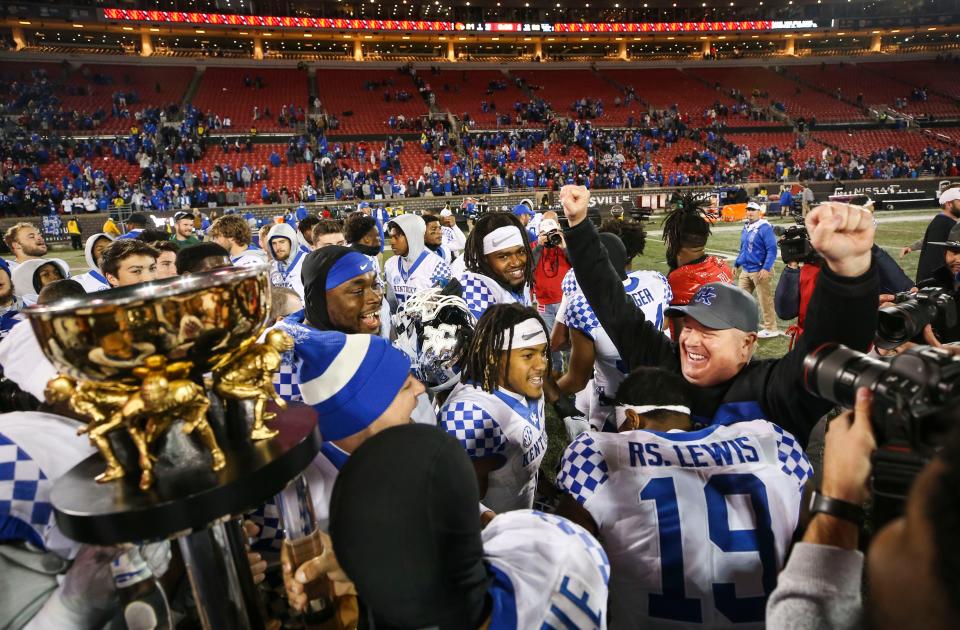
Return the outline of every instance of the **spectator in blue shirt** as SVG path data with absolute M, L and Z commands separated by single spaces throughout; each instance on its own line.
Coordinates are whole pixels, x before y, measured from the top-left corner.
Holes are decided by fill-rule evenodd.
M 777 239 L 772 227 L 766 219 L 761 219 L 761 206 L 753 201 L 747 204 L 747 222 L 742 231 L 740 250 L 734 265 L 738 279 L 738 287 L 750 293 L 756 292 L 756 297 L 760 306 L 763 322 L 763 329 L 759 331 L 758 337 L 764 339 L 779 336 L 773 300 L 773 269 L 777 254 Z
M 787 215 L 792 211 L 793 196 L 789 186 L 784 186 L 780 196 L 780 210 L 782 215 Z

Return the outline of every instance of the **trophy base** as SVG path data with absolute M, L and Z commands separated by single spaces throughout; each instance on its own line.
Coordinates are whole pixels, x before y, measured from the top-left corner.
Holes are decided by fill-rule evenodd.
M 202 530 L 226 517 L 243 513 L 261 505 L 281 490 L 313 460 L 321 444 L 314 409 L 305 405 L 292 405 L 285 412 L 268 406 L 278 416 L 267 426 L 279 432 L 274 438 L 257 442 L 228 438 L 220 442 L 226 458 L 226 465 L 218 471 L 211 470 L 210 454 L 180 430 L 169 431 L 155 464 L 156 482 L 147 490 L 140 490 L 135 457 L 125 477 L 106 483 L 98 483 L 93 479 L 105 470 L 105 462 L 99 454 L 92 455 L 69 471 L 54 484 L 51 495 L 58 526 L 65 535 L 78 542 L 101 545 L 169 539 L 191 531 Z M 226 431 L 228 427 L 214 424 L 215 413 L 210 413 L 211 425 Z

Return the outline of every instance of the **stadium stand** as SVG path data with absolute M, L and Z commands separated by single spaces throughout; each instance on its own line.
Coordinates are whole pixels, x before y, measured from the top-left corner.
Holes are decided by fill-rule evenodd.
M 489 129 L 498 127 L 497 118 L 498 113 L 510 114 L 514 103 L 518 101 L 525 102 L 529 100 L 529 96 L 515 84 L 509 75 L 497 70 L 441 70 L 438 76 L 432 77 L 439 108 L 461 117 L 466 113 L 474 123 L 470 127 L 478 129 Z M 509 126 L 514 126 L 515 117 L 511 116 Z M 485 100 L 487 104 L 487 111 L 483 111 L 482 104 Z
M 318 69 L 316 75 L 317 94 L 325 112 L 339 119 L 340 126 L 329 131 L 330 135 L 345 134 L 363 134 L 370 135 L 390 133 L 390 116 L 403 116 L 408 122 L 428 113 L 428 107 L 419 93 L 409 74 L 401 73 L 394 70 L 348 70 Z M 409 94 L 408 100 L 396 100 L 397 91 Z
M 301 70 L 264 68 L 222 67 L 210 67 L 204 73 L 192 103 L 203 112 L 212 111 L 222 118 L 230 118 L 235 131 L 245 133 L 253 125 L 261 132 L 296 130 L 296 124 L 304 122 L 308 99 L 307 73 Z M 291 115 L 282 116 L 283 111 L 296 109 L 295 119 L 291 125 Z M 253 111 L 255 106 L 259 108 L 260 116 L 258 121 L 253 121 Z
M 60 100 L 62 108 L 86 111 L 104 110 L 109 113 L 99 126 L 99 130 L 105 132 L 116 132 L 129 129 L 137 111 L 154 107 L 164 107 L 172 103 L 179 107 L 196 70 L 189 67 L 173 67 L 151 66 L 150 72 L 143 72 L 141 68 L 133 66 L 88 64 L 70 72 L 62 87 Z
M 921 61 L 881 62 L 862 64 L 865 69 L 915 87 L 927 87 L 929 92 L 937 93 L 955 100 L 960 99 L 960 84 L 956 80 L 957 67 L 955 63 L 931 60 Z
M 857 106 L 867 107 L 885 105 L 908 114 L 917 115 L 930 115 L 938 117 L 956 116 L 960 115 L 960 107 L 955 103 L 935 94 L 913 97 L 911 86 L 899 81 L 882 80 L 867 70 L 872 64 L 842 65 L 823 65 L 814 66 L 793 66 L 791 71 L 810 87 L 820 90 L 828 94 L 836 94 L 838 90 L 844 101 Z M 903 105 L 897 105 L 898 99 Z
M 861 120 L 865 117 L 856 107 L 813 89 L 802 86 L 788 76 L 781 75 L 767 68 L 724 67 L 726 68 L 693 68 L 690 72 L 712 84 L 716 84 L 724 88 L 735 89 L 758 105 L 771 106 L 782 111 L 791 118 L 803 117 L 807 119 L 814 117 L 820 122 Z
M 557 115 L 583 118 L 575 108 L 575 101 L 588 100 L 601 105 L 601 116 L 591 116 L 594 124 L 609 125 L 621 125 L 626 122 L 628 113 L 626 107 L 614 107 L 615 98 L 623 96 L 616 87 L 591 70 L 544 70 L 540 71 L 519 70 L 510 72 L 514 76 L 524 80 L 531 94 L 546 101 Z M 589 103 L 580 110 L 590 110 Z

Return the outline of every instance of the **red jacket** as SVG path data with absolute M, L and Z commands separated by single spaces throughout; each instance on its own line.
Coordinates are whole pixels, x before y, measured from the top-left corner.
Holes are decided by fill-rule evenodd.
M 560 248 L 550 248 L 539 246 L 534 249 L 534 279 L 533 292 L 539 305 L 555 304 L 560 302 L 562 298 L 561 284 L 565 275 L 572 267 L 564 251 Z
M 733 274 L 729 266 L 724 259 L 716 256 L 706 256 L 700 262 L 683 265 L 670 272 L 668 279 L 673 295 L 672 305 L 679 306 L 688 304 L 700 286 L 712 282 L 722 282 L 731 283 L 733 279 Z

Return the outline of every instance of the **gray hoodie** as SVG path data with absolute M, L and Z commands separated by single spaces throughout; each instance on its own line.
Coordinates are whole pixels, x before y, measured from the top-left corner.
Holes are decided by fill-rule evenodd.
M 268 232 L 266 246 L 273 259 L 271 263 L 271 282 L 274 286 L 290 288 L 296 292 L 304 300 L 304 289 L 302 277 L 302 264 L 307 254 L 300 248 L 297 233 L 292 226 L 282 223 L 273 226 Z M 273 251 L 273 242 L 274 238 L 287 238 L 290 242 L 290 253 L 285 261 L 278 261 Z
M 99 266 L 93 258 L 93 248 L 99 238 L 105 238 L 111 242 L 115 240 L 111 235 L 102 232 L 91 235 L 86 241 L 85 246 L 85 259 L 90 270 L 99 270 Z
M 424 238 L 426 227 L 425 223 L 421 217 L 413 214 L 405 214 L 394 218 L 387 224 L 387 230 L 389 230 L 389 225 L 392 223 L 400 227 L 406 237 L 408 245 L 408 253 L 402 257 L 406 264 L 413 264 L 421 254 L 425 247 L 424 242 Z

